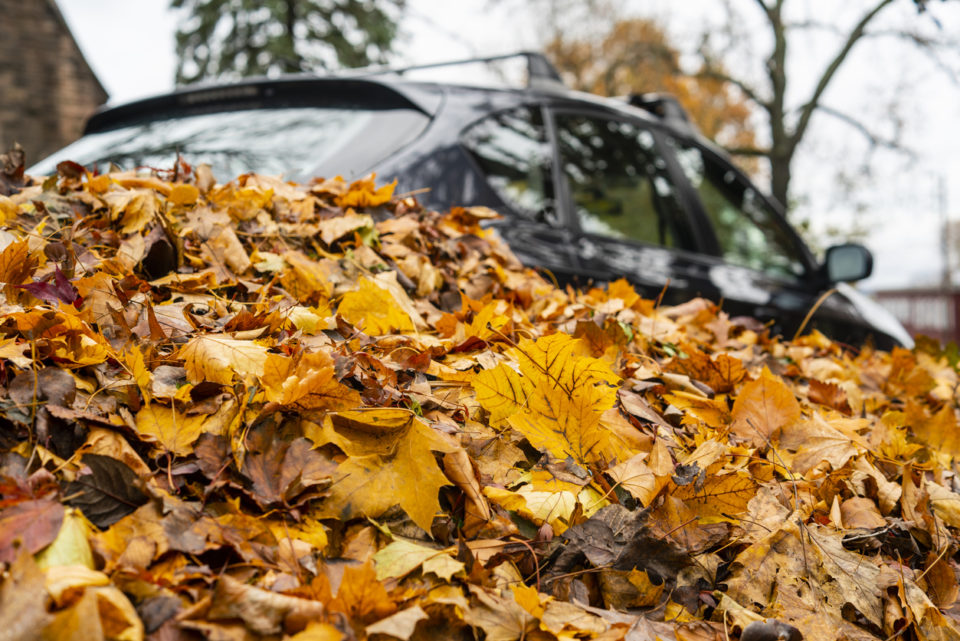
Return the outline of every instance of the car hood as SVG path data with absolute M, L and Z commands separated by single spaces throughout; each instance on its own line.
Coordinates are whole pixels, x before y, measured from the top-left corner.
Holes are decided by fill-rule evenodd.
M 891 313 L 876 302 L 846 283 L 838 283 L 835 287 L 837 291 L 853 305 L 866 321 L 875 328 L 891 336 L 905 347 L 910 348 L 914 347 L 914 340 L 897 319 Z

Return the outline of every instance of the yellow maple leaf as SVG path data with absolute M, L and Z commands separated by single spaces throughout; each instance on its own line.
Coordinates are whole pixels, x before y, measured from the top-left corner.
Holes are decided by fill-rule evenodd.
M 179 456 L 184 456 L 193 452 L 193 445 L 203 432 L 221 434 L 232 419 L 236 411 L 236 403 L 225 403 L 217 413 L 212 415 L 187 415 L 174 409 L 159 404 L 147 404 L 136 415 L 137 432 L 152 438 L 165 450 Z
M 199 191 L 195 185 L 180 183 L 173 186 L 167 199 L 174 204 L 182 206 L 187 205 L 195 205 L 199 197 Z
M 862 419 L 836 419 L 829 421 L 819 414 L 815 414 L 807 421 L 796 423 L 784 429 L 779 438 L 779 446 L 785 450 L 780 452 L 780 457 L 795 473 L 804 474 L 825 462 L 829 463 L 833 470 L 838 470 L 862 450 L 866 450 L 866 445 L 856 432 L 856 428 L 862 425 Z
M 749 473 L 740 472 L 731 474 L 707 476 L 702 485 L 694 483 L 679 487 L 671 495 L 683 500 L 687 508 L 691 509 L 699 518 L 699 523 L 710 523 L 724 521 L 737 522 L 736 517 L 747 510 L 747 504 L 756 495 L 757 484 Z
M 480 404 L 490 415 L 489 421 L 493 425 L 497 425 L 525 407 L 527 396 L 533 392 L 533 386 L 530 380 L 525 378 L 505 363 L 500 363 L 493 369 L 484 371 L 477 375 L 473 382 L 477 400 Z
M 644 506 L 648 506 L 652 501 L 669 477 L 657 477 L 644 461 L 647 455 L 642 453 L 634 456 L 611 468 L 607 472 L 614 481 L 634 497 Z
M 375 188 L 375 174 L 371 174 L 365 178 L 352 182 L 346 193 L 336 198 L 336 205 L 345 209 L 349 207 L 357 208 L 366 207 L 374 207 L 389 202 L 392 197 L 397 184 L 396 180 L 379 188 Z
M 698 420 L 711 428 L 719 428 L 730 423 L 731 419 L 729 407 L 726 401 L 727 397 L 722 395 L 711 399 L 703 396 L 699 396 L 688 392 L 677 391 L 672 393 L 664 394 L 664 399 L 679 409 L 685 411 L 681 422 L 685 425 L 697 425 Z
M 196 384 L 203 381 L 209 381 L 228 385 L 232 383 L 236 374 L 243 379 L 253 376 L 262 376 L 267 358 L 267 348 L 252 341 L 235 339 L 222 335 L 201 335 L 191 340 L 180 350 L 179 357 L 183 360 L 189 382 Z
M 11 284 L 20 284 L 26 282 L 31 274 L 38 266 L 38 260 L 31 255 L 28 241 L 24 240 L 8 244 L 0 253 L 0 283 Z
M 801 408 L 792 391 L 765 367 L 760 378 L 745 384 L 736 399 L 732 410 L 733 418 L 731 432 L 742 438 L 753 447 L 763 447 L 774 434 L 784 427 L 794 423 L 801 416 Z
M 408 418 L 408 427 L 398 430 L 388 430 L 387 446 L 372 454 L 352 455 L 338 466 L 330 493 L 321 506 L 321 518 L 338 518 L 345 521 L 361 515 L 376 517 L 395 505 L 399 505 L 419 527 L 429 532 L 434 515 L 441 509 L 438 497 L 440 487 L 452 484 L 442 472 L 433 455 L 433 451 L 446 452 L 455 449 L 421 421 Z M 335 443 L 348 453 L 368 451 L 363 448 L 352 449 L 349 439 L 341 437 Z
M 371 562 L 369 561 L 360 567 L 348 567 L 344 570 L 343 577 L 336 595 L 328 605 L 330 611 L 343 613 L 352 621 L 367 623 L 385 618 L 397 610 L 397 606 L 377 577 Z
M 519 362 L 519 373 L 504 364 L 479 374 L 473 382 L 478 402 L 490 412 L 494 421 L 506 420 L 509 425 L 521 433 L 536 447 L 544 449 L 558 459 L 572 458 L 581 465 L 628 457 L 631 452 L 611 431 L 601 425 L 601 415 L 616 402 L 616 386 L 620 380 L 603 360 L 576 355 L 578 340 L 562 334 L 555 334 L 533 341 L 524 339 L 518 347 L 510 352 Z
M 290 267 L 281 273 L 281 282 L 285 289 L 294 297 L 301 302 L 312 301 L 329 297 L 333 289 L 329 279 L 332 270 L 328 260 L 314 261 L 298 250 L 286 251 L 282 256 L 283 261 Z
M 359 325 L 364 332 L 371 335 L 383 335 L 394 331 L 405 332 L 414 330 L 414 326 L 409 316 L 397 303 L 388 291 L 380 287 L 373 281 L 365 277 L 360 279 L 358 290 L 344 294 L 337 311 L 348 322 Z
M 455 560 L 448 554 L 449 550 L 436 549 L 398 538 L 377 552 L 373 557 L 376 567 L 377 578 L 382 581 L 388 578 L 401 578 L 422 565 L 424 574 L 431 571 L 450 572 L 445 577 L 448 581 L 451 575 L 464 569 L 464 563 Z M 436 562 L 428 565 L 432 559 Z

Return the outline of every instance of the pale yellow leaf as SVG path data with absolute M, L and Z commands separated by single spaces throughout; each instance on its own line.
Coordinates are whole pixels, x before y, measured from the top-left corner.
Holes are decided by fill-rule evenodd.
M 394 614 L 366 627 L 367 635 L 381 634 L 406 641 L 412 636 L 418 622 L 427 619 L 428 615 L 417 604 Z
M 325 244 L 329 246 L 335 241 L 356 230 L 373 227 L 373 220 L 370 215 L 362 214 L 348 213 L 343 215 L 323 220 L 318 223 L 321 238 Z
M 658 485 L 657 478 L 644 461 L 646 454 L 638 454 L 606 471 L 613 480 L 641 503 L 645 507 L 649 505 L 658 492 L 661 486 Z
M 195 384 L 205 381 L 214 382 L 228 385 L 232 384 L 235 375 L 242 379 L 262 376 L 267 358 L 267 348 L 249 340 L 239 340 L 220 335 L 198 335 L 180 350 L 179 357 L 183 360 L 189 382 Z

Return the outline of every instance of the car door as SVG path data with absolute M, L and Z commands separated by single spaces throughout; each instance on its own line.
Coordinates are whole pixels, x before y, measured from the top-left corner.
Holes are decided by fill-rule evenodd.
M 806 314 L 815 304 L 823 283 L 810 252 L 785 220 L 746 177 L 723 156 L 695 139 L 664 133 L 663 138 L 667 159 L 683 177 L 678 183 L 685 181 L 696 198 L 686 200 L 694 204 L 694 215 L 708 222 L 704 227 L 704 252 L 696 257 L 722 299 L 724 310 L 733 315 L 749 315 L 764 321 L 772 321 L 775 333 L 792 334 L 801 324 Z
M 703 242 L 699 228 L 692 224 L 683 200 L 687 195 L 675 187 L 669 165 L 660 150 L 655 129 L 643 122 L 600 112 L 554 109 L 550 120 L 556 148 L 556 161 L 562 186 L 560 202 L 575 233 L 574 245 L 584 274 L 597 281 L 608 281 L 626 277 L 647 297 L 663 296 L 664 303 L 676 304 L 698 295 L 716 299 L 719 293 L 709 276 L 709 270 L 696 256 Z
M 462 134 L 461 141 L 495 198 L 507 206 L 505 219 L 493 223 L 519 259 L 526 265 L 546 269 L 561 282 L 578 282 L 583 271 L 572 241 L 571 230 L 558 207 L 557 183 L 553 165 L 554 155 L 547 132 L 543 109 L 540 105 L 532 104 L 517 107 L 492 114 L 471 125 Z

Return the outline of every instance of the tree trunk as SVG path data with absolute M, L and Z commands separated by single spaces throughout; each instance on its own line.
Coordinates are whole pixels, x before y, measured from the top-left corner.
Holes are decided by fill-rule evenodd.
M 289 53 L 282 62 L 285 72 L 292 73 L 302 71 L 302 61 L 296 51 L 296 47 L 295 28 L 297 20 L 296 8 L 297 0 L 286 0 L 285 5 L 285 36 L 288 41 Z
M 789 211 L 788 194 L 789 186 L 791 175 L 791 156 L 776 156 L 770 155 L 771 179 L 771 194 L 783 207 L 784 211 Z

